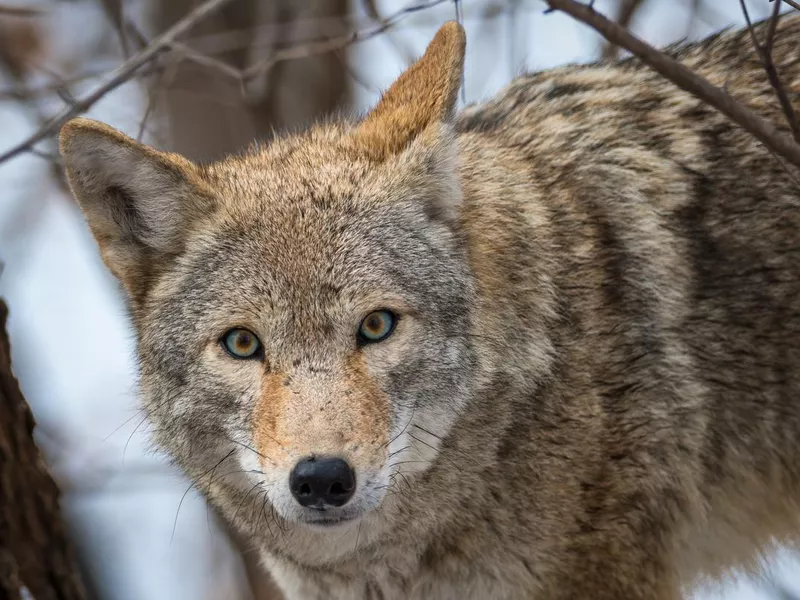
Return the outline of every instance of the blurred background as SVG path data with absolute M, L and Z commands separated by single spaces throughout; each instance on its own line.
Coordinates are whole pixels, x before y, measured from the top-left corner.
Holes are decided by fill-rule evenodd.
M 119 288 L 101 264 L 94 242 L 65 186 L 52 136 L 0 160 L 0 294 L 9 304 L 14 369 L 38 422 L 37 440 L 62 491 L 63 508 L 92 598 L 128 600 L 270 599 L 279 597 L 258 567 L 256 555 L 218 520 L 184 477 L 148 446 L 148 428 L 137 408 L 132 334 Z M 97 97 L 86 113 L 150 144 L 206 162 L 262 139 L 300 128 L 323 115 L 366 111 L 400 72 L 422 52 L 441 22 L 459 17 L 468 32 L 468 47 L 462 104 L 484 100 L 522 71 L 543 69 L 570 62 L 585 62 L 612 52 L 594 32 L 560 14 L 546 14 L 544 2 L 530 0 L 232 0 L 202 21 L 122 84 Z M 82 100 L 107 83 L 111 72 L 198 6 L 196 0 L 0 0 L 0 156 L 14 149 L 61 111 L 87 108 Z M 655 45 L 701 37 L 744 20 L 738 0 L 597 0 L 594 7 L 630 26 L 634 32 Z M 800 563 L 786 550 L 767 558 L 765 576 L 757 582 L 740 576 L 693 591 L 696 600 L 800 598 Z M 751 17 L 765 18 L 773 6 L 768 0 L 748 0 Z

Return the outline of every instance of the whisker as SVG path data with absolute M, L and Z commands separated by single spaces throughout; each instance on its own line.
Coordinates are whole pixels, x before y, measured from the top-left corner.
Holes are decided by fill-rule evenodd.
M 413 428 L 414 427 L 435 438 L 443 442 L 444 442 L 444 438 L 440 437 L 439 435 L 435 434 L 423 427 L 418 425 L 419 424 L 413 424 Z
M 266 526 L 271 536 L 274 536 L 274 534 L 267 515 L 266 509 L 268 498 L 265 489 L 265 494 L 264 499 L 261 505 L 261 513 L 263 517 L 265 526 Z
M 240 502 L 231 520 L 235 522 L 238 515 L 239 511 L 247 498 L 252 491 L 258 487 L 260 487 L 265 482 L 261 481 L 251 487 Z
M 426 461 L 420 460 L 416 461 L 412 460 L 408 460 L 404 461 L 401 461 L 393 463 L 388 466 L 389 468 L 393 468 L 393 467 L 405 464 L 430 464 L 430 461 Z
M 261 489 L 255 496 L 253 500 L 252 505 L 250 509 L 250 520 L 253 521 L 253 520 L 257 521 L 256 513 L 255 512 L 259 505 L 259 499 L 262 495 L 266 495 L 267 491 L 266 489 Z
M 278 440 L 265 431 L 263 431 L 259 432 L 268 437 L 277 444 L 284 450 L 284 452 L 288 453 L 288 451 L 284 445 Z
M 170 545 L 174 540 L 175 534 L 180 510 L 187 494 L 188 494 L 191 489 L 198 485 L 204 475 L 218 468 L 216 467 L 232 455 L 234 451 L 232 450 L 212 467 L 198 477 L 198 479 L 189 486 L 183 494 L 179 503 L 173 525 L 173 529 L 171 534 Z
M 101 445 L 105 443 L 115 434 L 134 419 L 139 416 L 139 414 L 145 410 L 144 408 L 138 408 L 133 415 L 128 418 L 121 424 L 112 431 L 106 436 L 105 436 L 101 442 Z
M 101 444 L 106 442 L 115 434 L 126 425 L 139 416 L 143 412 L 147 411 L 146 407 L 140 407 L 128 418 L 121 424 L 108 434 L 101 442 Z M 174 399 L 178 395 L 179 390 L 176 386 L 167 390 L 163 399 L 155 405 L 155 409 L 159 408 L 163 404 Z
M 403 473 L 399 470 L 397 470 L 394 475 L 400 476 L 403 480 L 408 488 L 409 492 L 412 490 L 410 483 Z
M 413 407 L 411 414 L 406 424 L 400 432 L 385 444 L 381 448 L 390 446 L 392 442 L 399 438 L 406 430 L 411 423 L 415 414 L 416 406 Z
M 430 448 L 436 452 L 439 453 L 439 448 L 436 447 L 431 444 L 420 439 L 410 432 L 408 435 L 413 439 L 422 444 Z
M 387 460 L 391 459 L 394 456 L 412 447 L 410 446 L 412 445 L 407 445 L 402 448 L 391 453 L 387 456 Z
M 122 465 L 125 466 L 125 460 L 127 449 L 133 437 L 141 426 L 148 420 L 148 415 L 145 415 L 139 422 L 131 433 L 128 437 L 125 444 L 123 448 L 122 459 Z
M 262 453 L 256 450 L 250 446 L 239 441 L 231 437 L 226 435 L 225 439 L 242 447 L 246 449 L 251 451 L 261 458 L 262 458 L 271 462 L 273 466 L 277 466 L 277 462 L 273 459 Z
M 230 475 L 242 473 L 249 473 L 258 474 L 263 476 L 267 475 L 263 472 L 256 469 L 237 469 L 239 470 L 228 471 L 219 475 L 220 478 Z M 214 481 L 209 481 L 208 484 L 209 486 Z
M 408 436 L 415 440 L 437 452 L 437 457 L 441 456 L 446 459 L 455 467 L 461 472 L 464 470 L 448 456 L 443 453 L 438 449 L 426 442 L 409 433 Z

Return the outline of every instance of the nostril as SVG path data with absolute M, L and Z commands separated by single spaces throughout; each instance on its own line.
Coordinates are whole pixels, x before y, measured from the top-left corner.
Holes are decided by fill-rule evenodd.
M 337 481 L 331 486 L 329 490 L 329 494 L 338 496 L 346 493 L 342 483 Z
M 298 495 L 303 496 L 309 496 L 311 493 L 311 487 L 308 483 L 304 483 L 299 486 L 298 491 Z

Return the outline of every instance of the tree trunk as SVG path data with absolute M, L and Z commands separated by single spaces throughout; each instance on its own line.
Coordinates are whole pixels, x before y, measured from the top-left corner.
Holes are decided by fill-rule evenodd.
M 45 465 L 40 452 L 33 440 L 34 419 L 11 369 L 10 346 L 5 327 L 8 311 L 4 302 L 0 299 L 0 599 L 19 600 L 22 596 L 22 588 L 26 588 L 35 600 L 86 600 L 86 595 L 75 556 L 59 511 L 59 491 Z

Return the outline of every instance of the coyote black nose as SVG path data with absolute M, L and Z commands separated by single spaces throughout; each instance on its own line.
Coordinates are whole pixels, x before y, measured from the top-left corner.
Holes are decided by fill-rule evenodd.
M 349 464 L 340 458 L 321 458 L 311 457 L 302 460 L 297 463 L 291 473 L 289 482 L 291 491 L 296 500 L 303 506 L 321 508 L 327 506 L 340 507 L 347 503 L 353 495 L 355 488 L 355 474 Z

